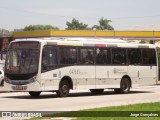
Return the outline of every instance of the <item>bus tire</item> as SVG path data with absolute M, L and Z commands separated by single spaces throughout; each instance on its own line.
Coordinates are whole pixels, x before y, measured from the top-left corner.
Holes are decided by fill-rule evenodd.
M 125 78 L 127 77 L 123 78 L 121 82 L 120 87 L 119 89 L 114 89 L 115 92 L 119 94 L 119 93 L 122 94 L 126 94 L 130 92 L 131 83 L 130 82 L 129 78 Z
M 57 95 L 60 97 L 67 97 L 69 94 L 70 87 L 69 86 L 69 82 L 67 80 L 63 80 L 63 82 L 62 80 L 59 86 L 59 90 L 57 91 Z
M 104 89 L 90 89 L 91 93 L 96 94 L 102 94 L 104 91 Z
M 40 91 L 36 92 L 38 91 L 31 91 L 29 92 L 30 96 L 35 97 L 39 97 L 41 93 Z

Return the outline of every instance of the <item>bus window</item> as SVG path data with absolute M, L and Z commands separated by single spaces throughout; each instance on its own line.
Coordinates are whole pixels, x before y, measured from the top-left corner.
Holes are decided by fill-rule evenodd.
M 128 49 L 128 64 L 132 65 L 141 64 L 142 63 L 141 50 L 140 49 L 136 49 L 132 48 L 134 49 Z
M 60 63 L 63 64 L 77 64 L 77 52 L 76 48 L 66 47 L 61 47 L 60 50 L 61 58 L 60 59 Z
M 57 67 L 57 52 L 55 48 L 50 46 L 45 46 L 43 50 L 42 57 L 42 72 L 43 72 L 54 69 L 55 67 L 56 65 Z
M 81 48 L 80 51 L 80 57 L 79 55 L 80 59 L 79 57 L 79 63 L 82 64 L 94 64 L 94 59 L 93 54 L 94 56 L 94 50 L 90 48 L 91 49 L 85 48 Z
M 115 64 L 126 64 L 126 49 L 118 48 L 113 48 L 112 51 L 112 63 Z
M 97 48 L 96 51 L 96 63 L 99 64 L 110 64 L 110 49 L 104 48 Z
M 143 63 L 144 65 L 151 64 L 156 64 L 156 57 L 155 50 L 153 49 L 143 49 L 142 51 L 143 59 Z

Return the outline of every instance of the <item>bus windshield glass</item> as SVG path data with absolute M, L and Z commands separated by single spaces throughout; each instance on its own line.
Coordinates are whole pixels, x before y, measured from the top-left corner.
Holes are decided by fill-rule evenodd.
M 40 47 L 39 42 L 13 42 L 10 46 L 7 53 L 6 64 L 5 69 L 6 73 L 11 74 L 32 74 L 37 72 L 38 71 L 39 55 L 40 51 Z

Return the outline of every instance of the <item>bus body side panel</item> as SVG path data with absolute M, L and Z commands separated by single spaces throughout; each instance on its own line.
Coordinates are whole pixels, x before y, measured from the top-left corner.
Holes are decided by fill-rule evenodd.
M 132 87 L 135 87 L 145 85 L 152 85 L 156 84 L 156 78 L 157 80 L 156 75 L 157 67 L 155 66 L 137 66 L 132 65 L 128 66 L 128 73 L 131 78 L 132 82 Z
M 42 89 L 43 91 L 52 90 L 58 90 L 59 82 L 60 81 L 59 76 L 59 70 L 57 69 L 53 70 L 50 71 L 46 72 L 45 72 L 41 74 L 41 83 Z
M 128 68 L 128 75 L 130 76 L 132 84 L 132 87 L 136 87 L 139 86 L 139 82 L 140 76 L 139 78 L 139 73 L 142 69 L 141 66 L 139 66 L 129 65 Z
M 104 66 L 106 67 L 102 66 L 96 66 L 96 86 L 97 90 L 99 88 L 120 88 L 120 83 L 123 76 L 128 74 L 127 71 L 127 66 Z
M 46 72 L 41 74 L 41 78 L 42 82 L 41 81 L 42 88 L 44 91 L 51 90 L 58 90 L 60 81 L 64 78 L 63 77 L 67 76 L 71 78 L 73 83 L 73 89 L 95 89 L 95 66 L 70 66 L 68 67 L 64 67 L 54 70 Z
M 87 66 L 72 66 L 68 67 L 60 68 L 61 80 L 64 76 L 68 76 L 72 79 L 73 83 L 73 89 L 95 89 L 95 66 L 89 65 L 85 65 Z
M 139 81 L 139 85 L 155 85 L 157 80 L 157 79 L 156 75 L 157 77 L 156 70 L 157 72 L 157 67 L 155 66 L 141 66 L 139 70 L 139 79 L 140 77 Z

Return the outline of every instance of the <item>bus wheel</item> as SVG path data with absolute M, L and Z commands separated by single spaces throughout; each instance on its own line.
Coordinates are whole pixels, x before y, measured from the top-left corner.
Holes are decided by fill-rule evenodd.
M 113 90 L 117 93 L 126 94 L 130 92 L 130 90 L 131 84 L 129 79 L 127 78 L 123 78 L 121 82 L 120 87 L 119 89 L 115 89 Z
M 68 81 L 64 80 L 60 83 L 59 90 L 57 91 L 57 95 L 60 97 L 67 97 L 69 94 L 69 85 Z
M 102 94 L 104 91 L 104 89 L 90 89 L 91 93 L 96 94 Z
M 34 92 L 36 91 L 31 91 L 29 92 L 30 96 L 35 97 L 41 96 L 40 95 L 41 92 L 36 92 L 38 91 Z

